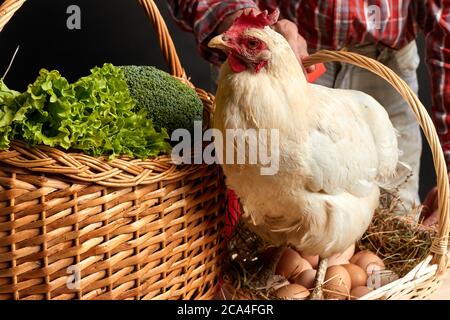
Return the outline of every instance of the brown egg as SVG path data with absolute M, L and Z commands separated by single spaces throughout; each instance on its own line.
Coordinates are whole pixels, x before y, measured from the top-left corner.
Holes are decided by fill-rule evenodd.
M 358 265 L 359 266 L 364 270 L 367 272 L 367 269 L 369 265 L 373 263 L 379 265 L 379 266 L 384 268 L 384 264 L 382 260 L 377 256 L 373 253 L 369 252 L 363 254 L 358 258 L 354 264 Z
M 301 255 L 305 260 L 309 262 L 313 269 L 316 269 L 318 267 L 319 257 L 318 255 L 314 256 L 306 255 L 301 254 Z
M 351 300 L 355 300 L 367 294 L 372 291 L 374 290 L 365 286 L 360 286 L 353 288 L 350 293 L 351 299 Z
M 296 277 L 293 281 L 295 283 L 301 285 L 306 288 L 309 289 L 315 288 L 314 287 L 314 282 L 317 271 L 312 269 L 308 269 L 310 270 L 305 270 Z
M 305 259 L 303 259 L 303 267 L 301 272 L 306 271 L 304 270 L 309 270 L 313 269 L 313 268 L 309 262 Z
M 299 253 L 291 248 L 287 248 L 283 253 L 280 258 L 276 267 L 275 274 L 283 276 L 287 279 L 292 279 L 299 275 L 302 271 L 308 269 L 312 269 L 309 263 L 301 257 Z
M 353 255 L 350 259 L 350 263 L 355 264 L 356 264 L 356 262 L 361 256 L 362 255 L 367 253 L 371 253 L 371 252 L 367 250 L 362 250 L 364 251 L 360 251 Z
M 352 289 L 356 287 L 365 286 L 367 285 L 367 273 L 360 267 L 354 264 L 346 264 L 342 266 L 346 269 L 350 276 L 351 280 L 351 287 Z
M 325 299 L 333 299 L 344 300 L 348 298 L 350 292 L 351 286 L 351 279 L 349 274 L 344 267 L 339 265 L 335 265 L 328 268 L 325 276 L 324 286 L 323 284 Z
M 300 285 L 296 284 L 289 284 L 279 289 L 275 292 L 276 296 L 283 299 L 296 300 L 302 300 L 306 299 L 309 295 L 309 291 L 304 287 Z

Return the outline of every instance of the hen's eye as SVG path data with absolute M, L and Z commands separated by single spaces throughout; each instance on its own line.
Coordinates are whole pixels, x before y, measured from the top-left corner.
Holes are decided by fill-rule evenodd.
M 255 49 L 259 47 L 260 43 L 260 41 L 252 39 L 250 39 L 247 44 L 249 49 Z

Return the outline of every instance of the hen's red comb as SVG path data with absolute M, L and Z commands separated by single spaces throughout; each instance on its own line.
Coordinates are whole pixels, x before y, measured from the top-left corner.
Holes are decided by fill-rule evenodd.
M 267 26 L 270 26 L 274 24 L 278 21 L 279 14 L 279 10 L 275 9 L 272 13 L 268 14 L 267 10 L 261 12 L 257 15 L 254 14 L 253 10 L 250 10 L 248 14 L 244 13 L 234 20 L 232 27 L 236 27 L 240 29 L 243 28 L 263 28 Z

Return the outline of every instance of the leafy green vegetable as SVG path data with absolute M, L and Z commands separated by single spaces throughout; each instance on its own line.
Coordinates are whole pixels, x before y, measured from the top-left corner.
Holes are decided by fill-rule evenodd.
M 146 158 L 170 151 L 170 144 L 166 141 L 169 137 L 164 128 L 158 133 L 144 110 L 134 110 L 135 104 L 131 97 L 122 70 L 110 64 L 106 64 L 102 67 L 97 67 L 91 70 L 91 74 L 71 84 L 56 71 L 49 71 L 42 69 L 38 77 L 34 83 L 28 86 L 27 91 L 21 94 L 7 88 L 3 82 L 0 83 L 0 149 L 8 149 L 10 140 L 14 138 L 19 138 L 32 145 L 43 144 L 53 147 L 57 146 L 67 149 L 71 148 L 78 149 L 95 156 L 106 155 L 113 157 L 121 155 L 128 155 L 134 157 Z
M 15 100 L 20 94 L 18 92 L 11 90 L 4 84 L 3 80 L 0 79 L 0 149 L 8 149 L 10 141 L 10 136 L 12 132 L 11 124 L 16 114 L 18 107 L 15 102 Z
M 201 121 L 203 113 L 203 105 L 195 90 L 186 85 L 165 72 L 150 66 L 122 66 L 131 95 L 136 102 L 136 109 L 147 111 L 154 124 L 157 129 L 164 128 L 168 130 L 169 134 L 179 128 L 183 128 L 193 132 L 194 125 L 194 121 Z

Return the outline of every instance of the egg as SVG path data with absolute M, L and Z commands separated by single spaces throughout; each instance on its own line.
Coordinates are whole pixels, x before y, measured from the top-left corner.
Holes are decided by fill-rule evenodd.
M 351 287 L 351 279 L 349 274 L 343 266 L 339 265 L 335 265 L 328 268 L 325 276 L 325 280 L 323 285 L 324 291 L 324 295 L 326 299 L 332 299 L 345 300 L 349 295 Z
M 356 264 L 356 262 L 361 256 L 362 255 L 369 253 L 371 253 L 371 252 L 367 250 L 362 250 L 364 251 L 360 251 L 353 255 L 350 259 L 350 263 L 355 264 Z
M 357 286 L 351 290 L 350 295 L 351 300 L 355 300 L 369 293 L 370 292 L 374 290 L 366 286 Z
M 390 283 L 398 279 L 399 278 L 397 274 L 392 271 L 388 270 L 385 270 L 379 266 L 375 264 L 371 264 L 368 268 L 372 272 L 368 273 L 367 286 L 371 288 L 377 289 Z
M 367 252 L 362 254 L 361 254 L 359 258 L 354 262 L 353 263 L 359 266 L 364 270 L 367 272 L 367 269 L 370 264 L 374 264 L 378 265 L 383 268 L 384 268 L 384 264 L 382 260 L 372 252 Z
M 293 280 L 294 283 L 301 285 L 306 288 L 309 289 L 315 288 L 314 287 L 314 282 L 317 271 L 312 269 L 310 269 L 302 272 L 294 279 Z
M 318 266 L 319 260 L 319 256 L 317 255 L 314 256 L 306 255 L 301 254 L 302 257 L 310 264 L 313 269 L 316 269 Z
M 309 262 L 305 259 L 303 259 L 303 267 L 301 272 L 306 271 L 304 270 L 309 270 L 313 269 L 313 268 Z
M 298 284 L 289 284 L 279 289 L 275 292 L 276 296 L 283 299 L 296 300 L 302 300 L 306 299 L 309 295 L 309 291 L 304 287 Z
M 303 270 L 312 269 L 311 265 L 304 259 L 300 255 L 298 252 L 288 247 L 283 253 L 280 258 L 276 267 L 275 274 L 283 276 L 287 279 L 292 279 L 299 275 Z
M 346 269 L 350 276 L 351 280 L 351 287 L 352 289 L 356 287 L 365 286 L 367 285 L 367 280 L 368 276 L 366 272 L 360 267 L 358 265 L 352 264 L 346 264 L 342 266 Z

